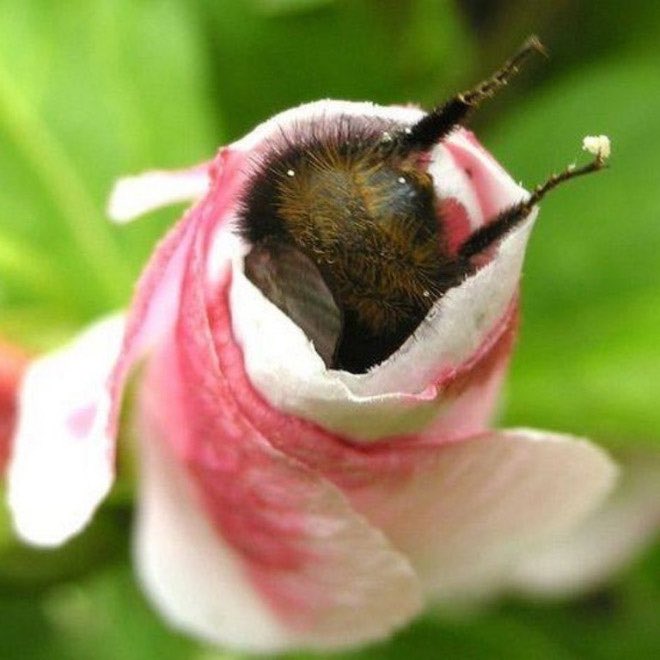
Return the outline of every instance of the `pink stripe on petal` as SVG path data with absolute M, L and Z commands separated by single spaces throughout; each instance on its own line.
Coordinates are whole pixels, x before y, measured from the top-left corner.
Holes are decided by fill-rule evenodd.
M 453 198 L 448 198 L 441 203 L 441 218 L 446 233 L 448 249 L 452 254 L 456 255 L 460 246 L 466 241 L 473 231 L 466 208 L 457 200 Z
M 483 218 L 483 222 L 487 222 L 495 218 L 500 211 L 528 196 L 527 191 L 513 181 L 511 177 L 493 157 L 482 146 L 476 139 L 471 131 L 462 129 L 451 134 L 444 143 L 454 160 L 457 167 L 463 170 L 469 177 L 472 189 L 477 195 Z
M 111 378 L 113 401 L 113 413 L 109 421 L 109 427 L 112 434 L 116 432 L 117 419 L 125 378 L 135 361 L 167 335 L 175 323 L 179 312 L 182 281 L 190 256 L 190 251 L 201 228 L 209 223 L 220 224 L 224 222 L 232 205 L 236 203 L 238 192 L 243 184 L 243 172 L 244 158 L 237 159 L 231 150 L 222 149 L 210 167 L 213 177 L 211 189 L 206 197 L 186 213 L 155 250 L 139 281 L 131 306 L 121 353 Z
M 198 235 L 182 290 L 181 308 L 175 333 L 151 363 L 153 369 L 143 391 L 152 398 L 150 421 L 181 462 L 188 466 L 188 476 L 217 533 L 218 553 L 227 546 L 238 561 L 238 568 L 276 620 L 296 646 L 339 647 L 382 637 L 409 619 L 421 606 L 417 581 L 404 558 L 391 550 L 382 535 L 353 513 L 338 490 L 320 476 L 276 450 L 246 418 L 232 394 L 227 375 L 219 369 L 206 316 L 204 284 L 204 236 Z M 234 596 L 209 584 L 209 591 L 198 595 L 217 622 L 214 640 L 248 646 L 258 644 L 258 635 L 223 623 L 225 609 L 232 609 Z M 165 571 L 149 582 L 159 584 L 155 591 L 171 590 L 169 599 L 151 595 L 176 619 L 172 606 L 176 599 L 177 583 Z M 207 637 L 209 629 L 201 618 L 178 623 Z M 182 542 L 175 535 L 149 541 L 163 546 L 165 554 L 172 552 L 168 544 Z
M 410 557 L 428 593 L 438 597 L 464 595 L 507 575 L 513 561 L 539 538 L 571 527 L 598 504 L 614 481 L 615 468 L 603 452 L 583 441 L 529 432 L 487 433 L 472 439 L 454 437 L 455 443 L 428 444 L 431 438 L 411 437 L 357 446 L 308 422 L 286 415 L 268 405 L 253 389 L 243 370 L 240 353 L 233 340 L 226 318 L 221 320 L 223 306 L 217 303 L 212 306 L 214 337 L 222 371 L 230 375 L 234 399 L 244 415 L 277 449 L 326 477 L 344 492 L 353 507 L 387 535 L 406 556 Z M 480 399 L 492 378 L 499 379 L 516 327 L 510 325 L 505 335 L 447 386 L 469 397 L 464 407 L 458 397 L 459 414 L 472 414 Z
M 19 384 L 28 363 L 28 356 L 16 347 L 0 339 L 0 478 L 4 475 L 5 469 L 11 450 L 11 441 L 14 431 L 16 420 Z
M 235 201 L 240 183 L 233 169 L 226 177 L 222 167 L 225 157 L 222 151 L 214 163 L 216 178 L 212 203 L 200 203 L 186 214 L 156 249 L 140 281 L 124 328 L 123 319 L 93 326 L 67 348 L 36 361 L 30 368 L 22 391 L 19 424 L 9 475 L 9 499 L 17 531 L 26 540 L 37 544 L 58 545 L 82 529 L 111 486 L 114 476 L 114 455 L 118 419 L 125 380 L 133 364 L 166 335 L 176 321 L 182 277 L 196 231 L 211 212 L 218 218 L 227 206 Z

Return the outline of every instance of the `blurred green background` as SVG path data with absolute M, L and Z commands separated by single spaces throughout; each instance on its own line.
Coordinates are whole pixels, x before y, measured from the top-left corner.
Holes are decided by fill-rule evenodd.
M 532 32 L 539 33 L 552 54 L 549 62 L 537 62 L 471 122 L 483 142 L 512 173 L 529 187 L 580 156 L 581 137 L 606 132 L 614 144 L 610 170 L 556 191 L 544 204 L 525 266 L 522 332 L 504 407 L 504 423 L 543 427 L 587 435 L 615 450 L 659 447 L 660 425 L 660 4 L 652 0 L 220 0 L 0 0 L 0 334 L 36 351 L 54 346 L 92 318 L 127 302 L 133 282 L 154 243 L 178 213 L 171 209 L 119 230 L 104 221 L 104 201 L 116 176 L 155 167 L 179 167 L 209 158 L 217 148 L 281 109 L 324 96 L 391 103 L 415 101 L 429 106 L 484 76 Z M 229 659 L 169 631 L 147 607 L 132 580 L 129 564 L 130 484 L 125 474 L 111 501 L 87 532 L 63 550 L 45 553 L 20 548 L 12 538 L 5 517 L 0 522 L 0 659 Z M 531 604 L 511 599 L 478 614 L 429 615 L 388 643 L 343 658 L 660 658 L 660 552 L 652 549 L 600 591 L 571 603 Z

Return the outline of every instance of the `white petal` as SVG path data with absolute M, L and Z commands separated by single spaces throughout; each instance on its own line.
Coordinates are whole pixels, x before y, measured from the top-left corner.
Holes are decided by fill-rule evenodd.
M 358 375 L 327 369 L 307 337 L 288 317 L 265 298 L 243 274 L 241 249 L 234 253 L 231 297 L 232 320 L 235 337 L 242 347 L 250 380 L 272 405 L 357 440 L 372 440 L 383 436 L 418 432 L 436 416 L 443 403 L 432 386 L 444 375 L 458 369 L 475 355 L 506 316 L 516 295 L 526 245 L 536 214 L 536 209 L 527 221 L 501 241 L 491 262 L 463 284 L 453 289 L 434 305 L 427 318 L 409 340 L 389 359 L 366 374 Z M 433 150 L 431 168 L 440 196 L 454 198 L 467 209 L 471 226 L 476 227 L 528 195 L 479 144 L 469 132 L 458 130 Z M 376 116 L 406 123 L 416 122 L 424 114 L 416 108 L 333 101 L 321 101 L 286 111 L 265 122 L 243 139 L 231 145 L 231 149 L 261 152 L 270 137 L 312 118 L 340 116 Z M 223 227 L 214 245 L 230 244 L 229 232 Z M 215 257 L 215 246 L 210 255 L 210 262 L 224 261 Z
M 443 402 L 435 399 L 433 391 L 425 398 L 424 393 L 442 374 L 458 368 L 474 354 L 505 315 L 516 293 L 526 245 L 535 215 L 501 242 L 496 258 L 465 283 L 449 291 L 435 306 L 411 339 L 388 360 L 367 374 L 358 375 L 327 369 L 302 330 L 260 293 L 242 273 L 240 263 L 235 262 L 231 293 L 232 321 L 235 335 L 243 350 L 246 368 L 251 381 L 272 405 L 292 414 L 314 421 L 333 431 L 346 434 L 356 440 L 369 440 L 387 435 L 417 431 L 429 422 Z M 419 397 L 414 402 L 408 394 Z
M 560 537 L 537 549 L 516 568 L 513 583 L 518 590 L 528 595 L 550 597 L 561 597 L 572 596 L 599 586 L 619 570 L 623 569 L 640 551 L 657 537 L 660 526 L 660 456 L 640 453 L 622 461 L 622 480 L 616 490 L 600 508 L 569 534 Z
M 310 119 L 322 117 L 328 119 L 339 116 L 354 116 L 383 118 L 412 124 L 423 116 L 424 112 L 415 106 L 382 106 L 369 102 L 355 102 L 329 99 L 304 104 L 284 111 L 272 117 L 258 126 L 244 137 L 231 145 L 232 149 L 247 151 L 261 147 L 264 143 L 275 135 L 279 135 L 282 130 L 286 130 Z
M 98 504 L 110 489 L 114 476 L 114 438 L 109 435 L 108 422 L 111 399 L 108 389 L 108 380 L 120 350 L 124 326 L 124 316 L 117 315 L 93 325 L 67 346 L 34 362 L 29 366 L 20 392 L 19 407 L 19 422 L 8 472 L 8 499 L 17 532 L 25 540 L 35 544 L 48 546 L 61 544 L 87 524 Z
M 399 483 L 384 482 L 382 488 L 377 481 L 363 494 L 357 493 L 353 504 L 376 526 L 383 530 L 397 547 L 409 557 L 429 595 L 442 600 L 477 595 L 498 585 L 509 575 L 514 562 L 541 541 L 573 527 L 602 502 L 615 481 L 617 470 L 610 458 L 598 447 L 586 441 L 565 436 L 526 430 L 489 433 L 480 437 L 431 449 L 406 480 Z
M 174 171 L 150 171 L 139 175 L 123 178 L 117 181 L 110 195 L 107 211 L 110 218 L 118 223 L 126 223 L 146 213 L 168 205 L 184 202 L 191 202 L 203 196 L 208 190 L 210 182 L 207 166 L 203 165 L 186 170 Z
M 154 604 L 174 627 L 215 644 L 260 652 L 275 652 L 298 648 L 338 649 L 386 637 L 416 614 L 421 608 L 420 590 L 416 577 L 403 557 L 391 549 L 383 537 L 352 512 L 336 491 L 328 491 L 322 510 L 314 510 L 320 525 L 316 550 L 320 558 L 317 575 L 292 576 L 291 589 L 304 598 L 305 583 L 312 580 L 326 584 L 330 601 L 336 598 L 334 591 L 344 595 L 333 610 L 328 610 L 313 630 L 292 628 L 279 618 L 248 576 L 249 558 L 241 558 L 210 523 L 181 462 L 170 454 L 165 444 L 148 440 L 143 443 L 143 453 L 140 507 L 134 549 L 137 569 L 145 590 Z M 326 557 L 338 563 L 327 565 Z M 373 572 L 364 574 L 365 566 Z

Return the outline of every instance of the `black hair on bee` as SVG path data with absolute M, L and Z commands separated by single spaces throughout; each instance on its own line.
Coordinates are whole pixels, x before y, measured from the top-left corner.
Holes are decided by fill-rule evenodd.
M 532 53 L 543 48 L 534 36 L 490 78 L 435 109 L 409 127 L 384 118 L 345 116 L 314 120 L 297 126 L 274 143 L 266 159 L 259 163 L 246 194 L 240 216 L 240 231 L 253 247 L 245 260 L 245 273 L 260 290 L 306 332 L 328 367 L 360 374 L 387 358 L 413 333 L 435 302 L 445 293 L 475 271 L 478 258 L 521 221 L 550 189 L 570 178 L 602 168 L 601 158 L 580 169 L 570 168 L 535 189 L 529 199 L 510 208 L 471 235 L 456 252 L 449 251 L 438 197 L 430 174 L 426 170 L 429 151 L 468 116 L 469 112 L 502 87 Z

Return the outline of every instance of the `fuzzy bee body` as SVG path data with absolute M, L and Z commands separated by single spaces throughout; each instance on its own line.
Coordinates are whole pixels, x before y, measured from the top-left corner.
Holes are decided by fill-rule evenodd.
M 321 116 L 276 139 L 256 167 L 245 194 L 240 217 L 240 232 L 253 247 L 245 260 L 245 272 L 262 293 L 296 322 L 315 346 L 328 367 L 360 373 L 383 361 L 407 340 L 440 297 L 478 269 L 488 257 L 488 250 L 530 214 L 532 208 L 551 190 L 566 181 L 604 168 L 607 153 L 599 151 L 592 162 L 580 168 L 571 166 L 537 186 L 527 198 L 489 218 L 456 249 L 449 250 L 441 203 L 428 168 L 433 148 L 486 99 L 502 88 L 531 54 L 544 51 L 538 39 L 532 37 L 488 79 L 423 115 L 415 124 L 406 125 L 378 116 L 341 115 L 328 118 Z
M 261 172 L 247 199 L 243 217 L 243 232 L 254 245 L 270 246 L 271 252 L 283 245 L 295 248 L 310 261 L 319 274 L 311 272 L 310 264 L 301 269 L 307 278 L 320 276 L 327 286 L 341 318 L 341 330 L 329 366 L 360 372 L 382 360 L 399 346 L 421 322 L 433 303 L 447 288 L 456 284 L 464 273 L 456 258 L 448 254 L 432 179 L 414 159 L 383 154 L 380 135 L 365 136 L 359 126 L 353 127 L 348 117 L 340 120 L 341 129 L 319 137 L 322 131 L 316 126 L 313 140 L 283 147 L 261 168 Z M 255 274 L 248 262 L 248 274 Z

